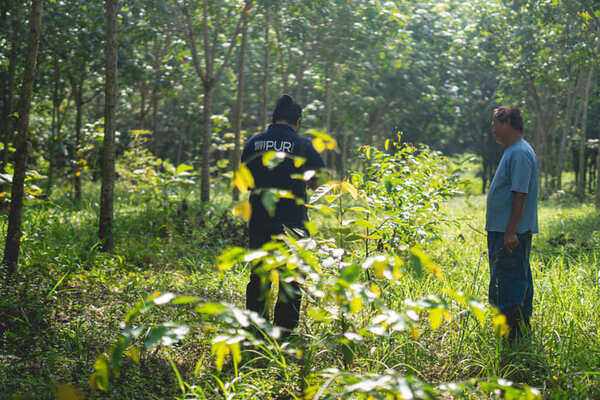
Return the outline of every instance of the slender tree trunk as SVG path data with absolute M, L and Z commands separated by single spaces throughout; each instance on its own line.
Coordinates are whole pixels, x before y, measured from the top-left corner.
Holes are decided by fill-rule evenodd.
M 572 127 L 573 115 L 576 108 L 576 101 L 582 85 L 583 77 L 583 70 L 574 81 L 571 76 L 567 97 L 567 102 L 562 131 L 558 155 L 558 162 L 556 168 L 557 189 L 562 189 L 562 173 L 567 144 L 568 134 Z
M 140 129 L 144 129 L 144 123 L 146 115 L 148 111 L 146 108 L 146 99 L 148 92 L 147 82 L 144 79 L 140 84 L 139 88 L 140 94 L 140 104 L 139 125 Z
M 595 197 L 595 201 L 597 208 L 600 208 L 600 148 L 599 151 L 596 156 L 596 180 Z
M 347 132 L 342 132 L 341 149 L 340 175 L 340 179 L 344 179 L 347 175 L 346 170 L 347 172 L 347 158 L 349 142 L 350 138 Z
M 239 167 L 241 148 L 241 132 L 244 104 L 244 92 L 245 76 L 244 71 L 245 55 L 247 44 L 248 20 L 246 13 L 243 13 L 242 18 L 242 38 L 241 47 L 239 51 L 238 74 L 238 86 L 235 113 L 234 129 L 235 131 L 235 139 L 232 165 L 232 169 L 235 174 Z M 235 202 L 239 199 L 239 191 L 234 186 L 232 195 Z
M 263 89 L 261 116 L 262 117 L 263 129 L 266 129 L 268 125 L 267 104 L 268 104 L 268 87 L 270 67 L 270 46 L 269 35 L 270 27 L 271 11 L 269 6 L 267 6 L 265 12 L 265 16 L 266 20 L 265 23 L 264 50 L 264 65 L 263 80 L 262 91 Z
M 2 136 L 4 147 L 2 151 L 2 157 L 0 161 L 0 171 L 3 171 L 8 162 L 9 144 L 12 140 L 14 130 L 13 105 L 13 100 L 16 82 L 16 69 L 18 53 L 17 33 L 18 19 L 20 15 L 19 7 L 13 7 L 13 11 L 17 14 L 12 16 L 13 20 L 8 40 L 10 48 L 9 57 L 9 61 L 7 73 L 7 78 L 5 84 L 5 91 L 3 101 L 3 105 L 2 126 L 0 126 L 0 133 Z M 10 3 L 14 6 L 13 2 Z
M 82 170 L 81 166 L 82 155 L 80 154 L 81 148 L 82 118 L 84 102 L 83 99 L 83 88 L 84 80 L 83 75 L 79 81 L 79 83 L 75 77 L 71 76 L 71 82 L 73 97 L 76 109 L 75 124 L 75 143 L 74 156 L 73 181 L 75 198 L 76 202 L 80 202 L 82 194 L 81 186 L 82 182 L 81 178 Z
M 332 136 L 331 129 L 332 100 L 331 97 L 332 83 L 331 74 L 332 66 L 328 66 L 325 79 L 326 80 L 325 85 L 325 131 L 328 135 Z M 334 151 L 328 149 L 327 153 L 327 163 L 329 168 L 332 168 L 334 163 L 335 155 Z
M 581 121 L 581 135 L 579 147 L 579 151 L 580 155 L 579 160 L 579 172 L 577 184 L 577 195 L 582 201 L 585 196 L 585 160 L 586 138 L 587 120 L 588 114 L 589 96 L 591 87 L 594 68 L 590 67 L 586 78 L 584 92 L 583 103 L 583 111 Z
M 300 57 L 296 79 L 296 86 L 295 101 L 300 104 L 302 102 L 303 86 L 303 81 L 306 64 L 305 66 L 305 48 L 303 48 L 302 53 Z
M 59 87 L 60 83 L 60 72 L 56 53 L 54 56 L 54 82 L 52 96 L 52 106 L 51 129 L 51 135 L 49 140 L 48 153 L 48 162 L 47 181 L 46 194 L 48 198 L 52 195 L 51 194 L 54 178 L 54 172 L 56 160 L 56 153 L 55 149 L 57 140 L 58 116 L 57 116 L 60 105 Z
M 211 43 L 208 13 L 209 11 L 209 0 L 203 0 L 203 25 L 202 33 L 204 49 L 204 70 L 202 67 L 199 60 L 193 24 L 189 10 L 187 6 L 179 6 L 184 16 L 184 32 L 191 50 L 192 59 L 195 70 L 197 74 L 201 79 L 205 90 L 203 102 L 204 107 L 203 112 L 203 132 L 201 178 L 201 202 L 208 202 L 210 199 L 210 167 L 211 131 L 212 99 L 214 94 L 214 90 L 222 75 L 225 68 L 228 64 L 236 40 L 241 28 L 243 16 L 250 10 L 253 0 L 247 0 L 241 13 L 236 27 L 231 37 L 228 48 L 222 63 L 218 69 L 214 68 L 217 57 L 218 37 L 216 33 L 214 34 Z M 215 23 L 219 27 L 220 14 L 218 14 Z
M 102 246 L 102 250 L 108 252 L 112 251 L 114 247 L 113 229 L 114 209 L 115 155 L 115 144 L 116 112 L 118 76 L 117 66 L 118 54 L 118 32 L 117 15 L 119 7 L 118 0 L 106 0 L 106 66 L 104 126 L 103 156 L 102 179 L 100 205 L 99 236 Z
M 17 129 L 15 163 L 11 192 L 11 200 L 3 261 L 2 265 L 6 267 L 7 274 L 6 278 L 7 282 L 15 273 L 18 262 L 20 243 L 25 174 L 27 165 L 27 147 L 29 123 L 29 117 L 33 84 L 35 77 L 41 25 L 42 0 L 32 0 L 29 22 L 30 32 L 28 42 L 28 47 L 19 103 L 19 117 L 16 125 Z
M 209 82 L 204 85 L 203 112 L 203 127 L 202 154 L 201 177 L 201 202 L 208 202 L 210 199 L 210 167 L 211 133 L 212 127 L 211 120 L 212 100 L 214 89 L 212 82 Z
M 157 135 L 158 127 L 158 118 L 159 100 L 159 96 L 156 92 L 154 88 L 153 88 L 151 96 L 152 118 L 151 125 L 151 129 L 150 129 L 152 133 L 151 137 L 150 146 L 154 154 L 158 154 L 158 140 L 157 142 L 158 134 Z

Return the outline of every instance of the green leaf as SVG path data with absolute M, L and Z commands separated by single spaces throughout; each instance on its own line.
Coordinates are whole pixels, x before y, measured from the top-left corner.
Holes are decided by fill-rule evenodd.
M 178 175 L 184 172 L 189 171 L 194 169 L 193 166 L 187 165 L 189 164 L 182 163 L 177 166 L 176 173 Z
M 440 307 L 436 308 L 434 308 L 429 310 L 429 320 L 431 328 L 435 330 L 439 328 L 443 320 L 443 316 L 444 308 Z
M 221 314 L 227 310 L 226 306 L 220 303 L 206 303 L 198 305 L 195 309 L 196 311 L 202 314 L 210 315 L 214 315 Z
M 485 322 L 486 310 L 486 309 L 485 305 L 473 299 L 472 298 L 469 302 L 469 306 L 471 310 L 475 316 L 480 325 L 483 326 Z
M 360 272 L 360 266 L 354 264 L 343 268 L 340 275 L 340 279 L 341 279 L 348 283 L 352 283 L 357 280 Z
M 220 271 L 228 270 L 241 260 L 241 258 L 245 252 L 244 248 L 240 247 L 233 247 L 228 249 L 219 255 L 217 259 L 217 266 Z
M 287 153 L 281 152 L 270 151 L 263 154 L 262 159 L 263 166 L 268 167 L 266 168 L 272 169 L 276 167 L 287 158 Z
M 271 190 L 264 190 L 261 196 L 261 202 L 263 206 L 269 215 L 269 216 L 273 217 L 275 214 L 276 206 L 279 199 L 275 193 Z
M 109 375 L 110 377 L 109 365 L 105 355 L 101 354 L 97 358 L 94 365 L 94 372 L 90 378 L 90 386 L 94 389 L 99 389 L 103 391 L 107 391 L 109 386 Z
M 178 297 L 177 297 L 170 303 L 175 304 L 187 304 L 199 302 L 201 299 L 196 297 L 186 296 L 180 296 Z

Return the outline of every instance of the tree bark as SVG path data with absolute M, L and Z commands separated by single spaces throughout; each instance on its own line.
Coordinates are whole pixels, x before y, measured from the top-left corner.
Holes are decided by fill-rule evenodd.
M 17 129 L 15 163 L 11 192 L 11 203 L 9 213 L 4 255 L 2 265 L 6 267 L 7 273 L 6 279 L 9 280 L 16 271 L 18 260 L 20 244 L 25 172 L 27 165 L 27 149 L 30 107 L 33 84 L 36 72 L 37 58 L 39 45 L 41 24 L 42 0 L 32 0 L 29 21 L 30 31 L 28 41 L 28 47 L 19 103 L 19 117 L 16 125 Z
M 265 49 L 264 56 L 263 84 L 262 87 L 263 92 L 262 95 L 262 104 L 261 117 L 263 125 L 263 129 L 266 129 L 268 125 L 267 104 L 268 104 L 268 87 L 270 63 L 270 46 L 269 35 L 270 27 L 271 11 L 269 6 L 267 6 L 265 12 L 265 22 L 264 49 Z
M 557 183 L 556 188 L 560 190 L 562 187 L 562 173 L 567 144 L 568 134 L 572 127 L 573 117 L 576 107 L 575 107 L 577 98 L 581 89 L 583 78 L 583 70 L 574 80 L 572 75 L 571 76 L 570 83 L 568 88 L 566 109 L 565 112 L 561 138 L 558 156 L 558 161 L 556 175 Z
M 211 120 L 212 100 L 214 89 L 212 82 L 204 85 L 203 110 L 203 119 L 202 150 L 201 179 L 201 202 L 207 202 L 210 200 L 210 164 L 211 136 Z
M 234 124 L 235 136 L 234 149 L 232 163 L 232 169 L 235 174 L 239 167 L 241 148 L 241 132 L 244 103 L 244 92 L 245 76 L 244 71 L 245 55 L 247 44 L 248 20 L 246 13 L 242 13 L 242 38 L 241 47 L 239 51 L 238 72 L 238 86 L 235 113 L 235 119 Z M 234 186 L 232 195 L 235 202 L 239 199 L 239 190 Z
M 9 144 L 12 140 L 14 131 L 14 119 L 12 115 L 13 111 L 13 100 L 16 82 L 16 69 L 18 53 L 17 28 L 18 28 L 20 13 L 20 7 L 16 7 L 11 3 L 13 10 L 17 15 L 12 16 L 13 20 L 10 31 L 8 41 L 10 47 L 8 68 L 7 73 L 7 77 L 4 88 L 5 88 L 3 103 L 2 127 L 0 125 L 0 132 L 3 136 L 4 149 L 2 151 L 2 157 L 0 161 L 0 171 L 3 171 L 8 161 L 8 150 Z
M 591 67 L 589 68 L 585 83 L 583 102 L 582 103 L 583 111 L 581 119 L 581 134 L 579 146 L 579 170 L 576 193 L 579 199 L 583 200 L 585 196 L 585 160 L 586 138 L 587 121 L 588 113 L 589 97 L 594 69 L 595 68 Z
M 104 125 L 103 158 L 99 227 L 99 237 L 103 251 L 108 252 L 114 249 L 113 225 L 114 213 L 115 155 L 115 139 L 117 91 L 118 79 L 117 63 L 118 59 L 118 32 L 117 15 L 119 7 L 118 0 L 106 0 L 106 67 Z
M 302 54 L 299 60 L 298 71 L 296 77 L 296 86 L 295 101 L 300 104 L 302 102 L 303 86 L 303 81 L 305 69 L 305 49 L 303 46 Z
M 211 130 L 212 102 L 215 86 L 219 82 L 225 68 L 228 64 L 235 42 L 240 31 L 243 17 L 250 10 L 253 0 L 247 0 L 242 10 L 235 29 L 232 35 L 223 61 L 219 68 L 215 70 L 215 63 L 217 58 L 218 38 L 217 31 L 213 32 L 212 41 L 210 37 L 208 12 L 209 0 L 203 0 L 203 26 L 202 33 L 204 52 L 204 69 L 200 63 L 197 48 L 193 22 L 187 5 L 180 6 L 184 19 L 184 33 L 191 51 L 193 65 L 197 74 L 201 79 L 205 90 L 203 102 L 203 129 L 201 180 L 201 202 L 208 202 L 210 198 L 210 170 Z M 220 26 L 220 8 L 215 21 L 215 26 Z
M 70 78 L 74 102 L 76 110 L 75 123 L 75 142 L 74 157 L 73 180 L 75 199 L 78 203 L 81 200 L 82 194 L 81 188 L 82 184 L 81 176 L 82 172 L 81 164 L 80 160 L 82 159 L 80 154 L 81 144 L 82 122 L 83 107 L 84 105 L 83 94 L 84 76 L 83 74 L 79 81 L 74 77 L 72 75 Z

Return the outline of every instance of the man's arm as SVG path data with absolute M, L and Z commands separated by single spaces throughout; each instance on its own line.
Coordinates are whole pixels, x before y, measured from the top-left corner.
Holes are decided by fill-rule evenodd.
M 525 209 L 528 193 L 513 192 L 514 194 L 512 204 L 511 212 L 509 222 L 505 231 L 504 236 L 504 247 L 509 254 L 517 247 L 518 243 L 518 238 L 516 234 L 516 231 Z

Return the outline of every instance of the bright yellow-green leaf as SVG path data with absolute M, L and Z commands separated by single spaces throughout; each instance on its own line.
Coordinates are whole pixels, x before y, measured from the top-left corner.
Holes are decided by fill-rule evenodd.
M 306 159 L 302 157 L 296 156 L 294 159 L 294 166 L 297 168 L 301 167 L 306 161 Z
M 363 299 L 360 297 L 354 297 L 351 301 L 350 306 L 350 310 L 352 313 L 356 313 L 362 310 L 363 304 Z
M 417 340 L 419 338 L 420 334 L 420 330 L 414 327 L 412 327 L 411 330 L 411 335 L 413 339 L 413 340 Z
M 377 285 L 376 284 L 372 284 L 370 288 L 371 291 L 378 297 L 380 297 L 381 293 L 381 291 Z
M 313 236 L 317 233 L 317 229 L 316 225 L 312 222 L 311 221 L 307 221 L 303 223 L 306 229 L 307 229 L 311 236 Z
M 389 149 L 390 139 L 386 139 L 384 147 L 387 152 Z
M 439 308 L 430 309 L 429 312 L 429 320 L 431 328 L 435 330 L 439 328 L 443 320 L 443 313 L 444 309 L 441 307 L 437 307 Z
M 327 141 L 326 146 L 328 150 L 335 150 L 337 147 L 337 141 L 334 139 L 330 139 L 332 140 Z
M 274 269 L 270 271 L 270 275 L 269 277 L 270 281 L 273 285 L 277 285 L 279 281 L 279 274 L 277 270 L 275 269 Z
M 480 325 L 483 326 L 485 322 L 485 306 L 482 304 L 472 299 L 469 303 L 470 308 Z
M 240 347 L 240 343 L 238 342 L 234 342 L 229 345 L 231 352 L 233 360 L 236 365 L 240 363 L 242 360 L 241 352 Z
M 234 216 L 238 216 L 242 217 L 245 221 L 249 221 L 251 216 L 251 212 L 252 212 L 250 203 L 248 201 L 244 201 L 244 202 L 239 203 L 233 208 L 232 212 Z
M 221 371 L 222 369 L 226 354 L 227 356 L 230 352 L 230 348 L 225 341 L 221 341 L 213 344 L 212 347 L 212 353 L 215 355 L 216 359 L 215 361 L 217 370 Z
M 108 391 L 109 373 L 109 366 L 106 358 L 102 353 L 96 360 L 94 366 L 95 371 L 90 378 L 90 384 L 93 389 L 99 389 L 103 391 Z
M 444 318 L 449 324 L 452 320 L 452 316 L 450 312 L 446 311 L 444 313 Z
M 320 153 L 321 152 L 325 150 L 326 146 L 325 142 L 320 138 L 318 137 L 312 140 L 313 147 L 314 147 L 316 151 Z
M 134 346 L 131 346 L 123 352 L 127 356 L 137 364 L 140 365 L 140 357 L 138 348 Z
M 348 182 L 342 182 L 340 186 L 342 191 L 342 192 L 346 192 L 350 194 L 353 198 L 354 199 L 358 198 L 358 192 L 356 188 L 351 184 Z
M 250 188 L 254 187 L 254 180 L 252 174 L 246 165 L 242 164 L 239 169 L 235 174 L 232 184 L 234 186 L 242 193 L 244 193 Z
M 497 335 L 507 337 L 509 333 L 510 329 L 507 323 L 507 321 L 505 315 L 498 313 L 492 317 L 492 321 L 494 329 Z

